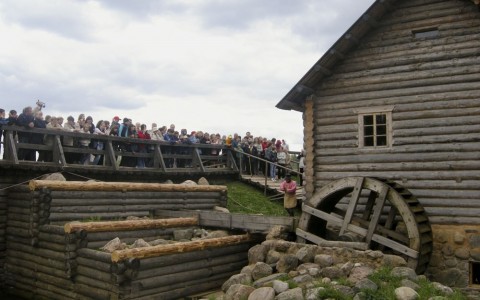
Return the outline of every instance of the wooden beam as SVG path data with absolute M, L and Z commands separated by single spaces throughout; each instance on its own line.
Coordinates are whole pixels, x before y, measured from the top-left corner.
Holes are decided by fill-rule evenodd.
M 83 230 L 90 232 L 116 231 L 129 230 L 151 229 L 158 228 L 180 227 L 185 226 L 198 226 L 198 218 L 173 218 L 171 219 L 135 220 L 94 222 L 88 222 L 82 223 L 74 222 L 68 223 L 64 225 L 64 229 L 65 233 L 70 233 Z
M 333 247 L 346 248 L 350 248 L 358 250 L 362 250 L 364 251 L 368 249 L 368 245 L 366 243 L 358 242 L 333 241 L 329 241 L 317 236 L 302 230 L 299 228 L 297 228 L 296 231 L 297 236 L 299 236 L 316 244 L 319 246 L 324 247 Z
M 364 180 L 364 177 L 358 177 L 358 178 L 353 191 L 351 195 L 350 201 L 342 224 L 339 235 L 342 236 L 345 232 L 347 228 L 348 224 L 350 224 L 352 219 L 353 213 L 354 213 L 361 195 L 362 188 Z
M 53 162 L 55 163 L 59 163 L 63 166 L 66 166 L 66 161 L 62 145 L 61 140 L 59 135 L 56 135 L 54 140 L 53 151 Z
M 7 137 L 8 143 L 7 141 L 7 146 L 5 150 L 7 150 L 7 157 L 9 157 L 11 161 L 12 160 L 14 164 L 19 164 L 18 156 L 17 154 L 16 143 L 13 135 L 13 131 L 8 131 Z
M 139 258 L 137 259 L 155 257 L 172 254 L 189 252 L 221 247 L 225 246 L 251 242 L 251 237 L 247 234 L 242 235 L 236 235 L 211 239 L 199 240 L 188 242 L 155 246 L 114 251 L 111 255 L 112 262 L 117 262 L 131 258 Z
M 199 149 L 194 149 L 192 154 L 193 156 L 193 162 L 194 162 L 198 163 L 199 167 L 202 172 L 205 172 L 205 166 L 204 166 L 199 153 Z
M 166 166 L 161 150 L 160 145 L 156 144 L 154 148 L 154 166 L 155 168 L 159 168 L 159 166 L 161 170 L 165 172 L 166 170 Z
M 146 191 L 169 192 L 217 192 L 226 191 L 228 187 L 219 185 L 197 185 L 175 184 L 145 183 L 119 182 L 95 182 L 73 181 L 69 181 L 65 182 L 59 181 L 31 180 L 29 183 L 29 187 L 31 191 L 38 190 L 42 188 L 47 188 L 52 190 L 67 191 L 120 191 L 124 192 L 131 191 Z
M 112 166 L 115 171 L 118 170 L 118 165 L 117 167 L 116 161 L 115 152 L 113 148 L 112 141 L 106 141 L 106 154 L 107 154 L 103 161 L 105 161 L 107 166 Z
M 374 28 L 378 26 L 378 21 L 373 18 L 369 15 L 368 14 L 364 14 L 361 18 L 361 20 L 367 23 L 370 27 Z

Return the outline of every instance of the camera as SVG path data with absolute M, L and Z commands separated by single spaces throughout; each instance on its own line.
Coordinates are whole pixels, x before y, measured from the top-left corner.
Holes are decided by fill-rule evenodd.
M 37 100 L 36 105 L 41 108 L 45 108 L 45 103 L 39 100 Z

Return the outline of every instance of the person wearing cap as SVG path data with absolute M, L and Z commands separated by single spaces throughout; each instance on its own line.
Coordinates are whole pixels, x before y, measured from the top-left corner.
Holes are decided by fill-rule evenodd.
M 291 174 L 287 173 L 289 174 L 286 174 L 285 179 L 280 185 L 280 191 L 284 191 L 284 207 L 290 216 L 294 216 L 294 209 L 297 205 L 296 190 L 296 186 L 297 188 L 296 181 L 291 180 Z
M 114 116 L 112 120 L 111 126 L 118 125 L 119 127 L 120 123 L 119 122 L 120 120 L 119 116 Z

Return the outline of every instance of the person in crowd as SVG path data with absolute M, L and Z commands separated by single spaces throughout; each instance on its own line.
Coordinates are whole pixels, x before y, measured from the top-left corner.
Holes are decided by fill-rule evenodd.
M 85 120 L 86 123 L 90 124 L 89 129 L 90 127 L 90 133 L 93 134 L 95 130 L 94 122 L 92 117 L 91 116 L 87 116 Z
M 284 151 L 282 147 L 281 146 L 279 150 L 277 153 L 277 162 L 279 166 L 278 169 L 278 178 L 281 179 L 285 177 L 286 172 L 285 168 L 287 165 L 287 155 L 285 151 Z
M 305 165 L 305 150 L 302 149 L 300 153 L 297 157 L 297 158 L 299 161 L 299 185 L 302 186 L 303 186 L 303 177 Z
M 120 122 L 120 118 L 118 116 L 114 116 L 112 119 L 111 126 L 118 125 L 120 125 L 119 120 Z
M 294 215 L 294 210 L 297 205 L 296 191 L 297 185 L 296 187 L 296 182 L 291 179 L 291 176 L 288 172 L 285 177 L 285 180 L 281 182 L 279 190 L 285 192 L 284 197 L 284 207 L 289 215 L 293 217 Z
M 140 124 L 140 129 L 137 133 L 137 135 L 139 139 L 150 140 L 151 138 L 149 134 L 146 129 L 146 125 L 144 124 Z M 138 157 L 137 159 L 137 163 L 136 167 L 139 168 L 145 168 L 146 164 L 146 160 L 145 157 Z M 138 148 L 138 152 L 142 154 L 147 153 L 147 145 L 143 144 L 139 144 Z
M 258 155 L 257 150 L 257 148 L 253 146 L 253 140 L 252 142 L 248 142 L 248 144 L 243 147 L 243 152 L 250 155 L 244 155 L 245 162 L 244 163 L 245 167 L 245 171 L 250 175 L 254 175 L 254 166 L 257 161 L 254 157 Z
M 269 175 L 272 181 L 276 181 L 276 167 L 275 163 L 277 162 L 277 154 L 275 144 L 270 144 L 270 145 L 267 149 L 265 155 L 265 159 L 271 162 L 269 165 Z
M 22 112 L 18 117 L 16 121 L 16 125 L 25 129 L 29 129 L 34 128 L 34 121 L 33 110 L 31 106 L 29 106 L 24 108 Z M 18 160 L 36 161 L 36 154 L 35 150 L 29 149 L 20 148 L 18 151 Z M 31 132 L 18 132 L 18 137 L 19 143 L 27 143 L 27 144 L 31 142 Z
M 285 140 L 283 139 L 280 141 L 282 142 L 281 147 L 288 152 L 289 150 L 289 146 Z
M 130 121 L 130 119 L 125 117 L 123 120 L 123 123 L 119 125 L 118 134 L 118 136 L 123 137 L 128 137 L 129 135 L 129 128 L 131 124 Z
M 81 129 L 82 128 L 83 128 L 84 125 L 86 120 L 85 119 L 85 114 L 82 113 L 81 115 L 80 113 L 77 119 L 77 123 Z
M 92 134 L 99 135 L 107 135 L 105 121 L 101 120 L 99 121 L 98 121 L 94 129 L 94 133 Z M 99 139 L 94 139 L 92 145 L 93 143 L 93 149 L 98 150 L 104 150 L 104 141 Z M 95 156 L 93 160 L 92 165 L 98 165 L 103 157 L 103 155 L 99 154 L 95 154 Z
M 62 116 L 58 116 L 57 119 L 58 126 L 62 127 L 63 129 L 64 122 L 64 118 Z
M 55 135 L 51 134 L 47 134 L 44 138 L 44 142 L 46 146 L 48 146 L 50 150 L 45 152 L 45 161 L 49 162 L 53 161 L 53 150 L 55 138 Z M 50 122 L 51 123 L 46 124 L 46 129 L 53 130 L 51 131 L 58 130 L 62 130 L 62 128 L 58 123 L 58 118 L 54 116 L 52 116 Z
M 41 110 L 37 110 L 34 114 L 34 128 L 36 128 L 45 129 L 47 124 L 46 123 L 43 117 L 43 113 Z M 30 142 L 33 144 L 43 145 L 44 143 L 44 134 L 40 133 L 31 133 L 31 138 Z M 38 153 L 38 157 L 37 161 L 42 162 L 47 161 L 46 158 L 46 152 L 48 151 L 43 150 L 39 150 Z
M 91 138 L 86 136 L 87 137 L 83 137 L 78 140 L 78 144 L 79 148 L 84 149 L 89 149 L 89 147 L 91 142 Z M 80 164 L 85 165 L 91 164 L 90 163 L 90 153 L 82 153 L 81 156 L 80 160 Z M 81 130 L 82 133 L 90 135 L 90 123 L 88 123 L 84 122 L 83 127 Z
M 6 125 L 9 126 L 15 125 L 16 123 L 17 117 L 18 119 L 17 111 L 12 109 L 9 112 L 8 118 L 6 118 Z M 5 132 L 4 131 L 2 135 L 3 137 L 3 141 L 5 142 L 6 135 L 5 137 Z M 3 159 L 7 158 L 6 157 L 7 153 L 6 154 L 4 150 Z M 15 131 L 14 134 L 14 139 L 16 139 L 17 135 Z M 1 140 L 1 135 L 0 138 Z
M 64 147 L 64 152 L 66 163 L 71 164 L 79 161 L 80 159 L 78 155 L 78 154 L 71 152 L 68 151 L 68 148 L 72 148 L 75 147 L 75 140 L 73 136 L 71 136 L 65 135 L 62 142 Z M 63 130 L 69 132 L 80 132 L 80 127 L 75 121 L 74 117 L 72 116 L 67 116 L 67 121 L 64 125 Z
M 47 125 L 48 124 L 49 124 L 51 120 L 52 116 L 50 115 L 46 115 L 44 119 Z
M 262 145 L 260 141 L 261 141 L 261 137 L 257 137 L 253 139 L 253 147 L 255 147 L 256 148 L 257 156 L 263 159 L 264 158 L 264 154 Z M 254 171 L 255 175 L 258 175 L 262 173 L 263 172 L 264 162 L 258 159 L 257 159 L 254 165 Z

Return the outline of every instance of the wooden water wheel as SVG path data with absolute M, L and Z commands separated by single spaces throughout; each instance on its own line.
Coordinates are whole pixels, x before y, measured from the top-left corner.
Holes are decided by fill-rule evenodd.
M 414 269 L 420 274 L 424 272 L 428 264 L 432 248 L 432 232 L 427 215 L 417 199 L 406 189 L 397 183 L 382 179 L 363 177 L 349 177 L 332 182 L 316 192 L 312 198 L 302 206 L 302 215 L 297 230 L 297 236 L 300 242 L 308 241 L 322 245 L 342 245 L 351 246 L 358 249 L 374 249 L 402 256 L 407 260 L 408 266 Z

